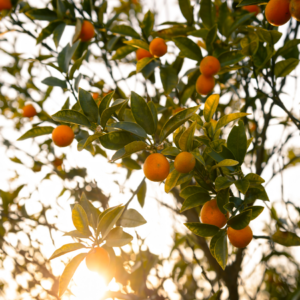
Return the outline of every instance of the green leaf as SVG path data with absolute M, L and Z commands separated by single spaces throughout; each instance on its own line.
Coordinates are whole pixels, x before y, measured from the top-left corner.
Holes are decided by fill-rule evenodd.
M 293 49 L 297 48 L 298 44 L 300 44 L 300 39 L 294 39 L 286 42 L 284 44 L 281 48 L 278 49 L 274 57 L 283 56 L 283 57 L 290 53 Z M 273 30 L 272 31 L 273 33 Z
M 181 55 L 182 55 L 187 58 L 198 61 L 201 61 L 203 57 L 200 49 L 198 45 L 190 39 L 185 37 L 175 37 L 177 38 L 173 38 L 173 40 L 176 45 L 180 50 Z
M 253 202 L 258 199 L 261 200 L 265 201 L 269 201 L 269 199 L 264 187 L 262 186 L 256 186 L 255 188 L 251 188 L 251 184 L 250 182 L 250 187 L 247 192 L 245 196 L 245 201 L 247 204 Z
M 195 36 L 193 37 L 198 37 L 204 39 L 206 39 L 207 33 L 208 35 L 209 30 L 202 28 L 203 29 L 194 30 L 190 32 L 188 32 L 188 35 Z
M 120 219 L 120 225 L 124 227 L 134 228 L 143 225 L 147 223 L 147 222 L 144 218 L 139 212 L 134 209 L 130 209 L 126 210 Z
M 154 121 L 155 131 L 155 133 L 157 128 L 158 122 L 157 110 L 154 103 L 152 102 L 154 101 L 149 101 L 147 104 L 152 114 L 153 119 Z
M 147 185 L 145 181 L 144 180 L 137 194 L 138 201 L 143 209 L 145 201 L 147 190 Z
M 264 209 L 264 207 L 260 206 L 249 206 L 251 207 L 247 207 L 245 210 L 245 211 L 250 210 L 252 211 L 251 218 L 251 220 L 253 220 L 257 218 L 262 212 Z
M 209 29 L 210 28 L 214 25 L 215 21 L 216 11 L 214 3 L 213 4 L 211 0 L 201 0 L 200 6 L 200 10 L 199 14 L 202 20 L 204 26 Z
M 148 134 L 152 134 L 155 133 L 155 126 L 153 117 L 152 113 L 147 104 L 145 100 L 140 96 L 134 92 L 132 92 L 131 95 L 131 109 L 134 117 L 136 121 Z
M 219 228 L 216 226 L 208 224 L 204 224 L 197 222 L 190 222 L 188 223 L 184 223 L 185 226 L 196 235 L 203 237 L 209 237 L 213 236 L 219 232 Z
M 180 136 L 179 143 L 180 149 L 184 151 L 191 151 L 193 147 L 193 140 L 196 128 L 197 123 L 195 120 L 188 129 Z
M 171 156 L 176 157 L 180 152 L 180 150 L 178 148 L 174 147 L 168 147 L 166 148 L 160 153 L 166 156 Z
M 228 124 L 229 123 L 233 121 L 246 116 L 250 114 L 247 113 L 231 113 L 233 114 L 226 115 L 220 118 L 218 122 L 217 123 L 215 130 L 216 131 L 221 128 Z
M 35 137 L 44 135 L 51 134 L 54 129 L 55 128 L 48 126 L 44 126 L 46 127 L 35 127 L 29 130 L 18 139 L 18 141 L 24 140 L 26 139 Z
M 144 18 L 142 24 L 140 26 L 143 32 L 147 39 L 149 37 L 153 29 L 154 23 L 154 14 L 149 10 L 144 16 Z
M 225 189 L 231 186 L 235 181 L 231 179 L 230 179 L 227 177 L 217 177 L 215 181 L 215 187 L 216 191 L 221 191 L 219 190 Z
M 149 51 L 149 47 L 148 43 L 142 40 L 137 39 L 133 39 L 129 41 L 124 41 L 125 44 L 138 48 L 141 48 L 146 50 Z
M 261 184 L 265 182 L 266 181 L 257 174 L 253 173 L 250 173 L 246 175 L 245 178 L 247 180 L 250 182 L 250 187 L 256 187 L 256 186 Z
M 191 98 L 195 91 L 195 85 L 190 85 L 192 86 L 187 87 L 183 92 L 180 98 L 180 103 L 184 105 L 186 104 L 187 100 Z
M 243 178 L 243 179 L 238 180 L 234 183 L 236 187 L 241 193 L 246 194 L 247 191 L 250 185 L 250 183 L 247 179 Z
M 227 212 L 225 208 L 224 207 L 229 201 L 229 188 L 228 188 L 220 190 L 217 194 L 217 196 L 216 198 L 218 207 L 223 214 L 226 215 Z
M 81 66 L 83 62 L 87 56 L 88 52 L 88 50 L 86 50 L 80 58 L 76 60 L 71 68 L 69 75 L 70 79 L 73 79 L 74 78 L 74 74 Z
M 110 30 L 111 32 L 116 33 L 122 35 L 128 36 L 139 39 L 140 37 L 140 35 L 131 27 L 123 24 L 121 25 L 116 25 L 112 28 Z
M 256 27 L 256 32 L 261 42 L 267 42 L 268 44 L 275 45 L 280 39 L 282 35 L 282 33 L 278 31 L 272 30 L 268 30 L 258 27 Z M 288 43 L 287 41 L 286 45 Z M 279 48 L 278 52 L 280 50 Z
M 218 58 L 219 62 L 220 62 L 221 66 L 222 67 L 230 65 L 235 64 L 244 59 L 245 57 L 240 50 L 236 50 L 234 51 L 230 51 L 222 53 Z
M 102 133 L 97 133 L 90 136 L 85 139 L 79 141 L 77 145 L 77 147 L 78 151 L 81 151 L 89 146 L 93 141 L 97 140 L 100 136 L 104 135 L 104 133 L 100 132 Z
M 123 100 L 119 99 L 114 102 L 111 107 L 106 108 L 101 115 L 101 122 L 100 122 L 103 129 L 106 127 L 106 124 L 112 115 L 120 109 L 125 102 L 125 100 Z
M 165 184 L 165 192 L 168 193 L 177 185 L 177 180 L 179 179 L 180 175 L 180 174 L 175 168 L 168 176 L 166 179 Z
M 215 247 L 216 243 L 220 237 L 224 236 L 223 235 L 227 236 L 226 229 L 221 229 L 217 234 L 213 236 L 210 242 L 210 246 L 209 244 L 210 251 L 213 257 L 215 258 Z
M 114 132 L 110 132 L 107 134 L 103 135 L 99 138 L 102 145 L 107 149 L 114 150 L 118 150 L 123 147 L 132 142 L 137 140 L 137 138 L 132 134 L 128 132 L 124 131 L 118 131 Z
M 46 78 L 41 82 L 45 84 L 45 85 L 52 86 L 57 86 L 65 89 L 67 88 L 67 84 L 66 81 L 61 80 L 55 77 L 48 77 Z
M 209 300 L 219 300 L 222 293 L 222 290 L 220 290 L 216 292 L 213 296 L 208 299 Z
M 100 231 L 103 239 L 105 238 L 110 231 L 114 226 L 121 216 L 125 208 L 125 206 L 118 206 L 120 207 L 116 207 L 104 214 L 104 215 L 100 220 L 98 224 L 97 231 L 97 236 Z
M 60 26 L 62 22 L 56 20 L 51 22 L 44 28 L 43 28 L 36 40 L 36 43 L 37 45 L 43 41 L 43 40 L 52 35 L 54 31 L 59 24 Z
M 225 234 L 223 234 L 217 241 L 214 249 L 215 257 L 217 261 L 223 270 L 225 269 L 227 262 L 228 256 L 228 252 L 227 235 Z
M 65 29 L 66 25 L 65 23 L 62 23 L 58 25 L 53 32 L 53 40 L 57 49 L 58 45 L 59 47 L 59 43 Z
M 76 203 L 74 207 L 72 210 L 72 220 L 75 227 L 78 231 L 85 235 L 91 235 L 91 233 L 89 229 L 89 223 L 87 215 L 85 211 L 81 205 L 77 204 Z
M 129 132 L 134 134 L 138 136 L 146 139 L 147 138 L 147 134 L 143 128 L 139 125 L 135 123 L 129 122 L 127 122 L 123 121 L 125 122 L 112 123 L 107 127 L 114 128 L 118 128 Z
M 136 49 L 136 48 L 129 45 L 125 46 L 124 46 L 117 49 L 115 53 L 112 57 L 112 60 L 118 60 L 124 58 L 129 54 L 137 50 Z
M 268 3 L 268 1 L 266 0 L 243 0 L 236 6 L 239 7 L 250 5 L 263 5 Z
M 101 213 L 99 210 L 100 209 L 95 208 L 91 202 L 87 199 L 85 193 L 82 193 L 79 203 L 82 206 L 86 213 L 89 221 L 89 225 L 93 227 L 95 230 L 97 227 L 97 222 L 99 217 Z
M 106 238 L 106 245 L 109 247 L 120 247 L 124 246 L 129 243 L 133 240 L 133 237 L 129 234 L 123 231 L 122 227 L 114 227 L 109 233 Z
M 204 108 L 203 113 L 204 118 L 208 123 L 211 120 L 214 114 L 215 113 L 219 103 L 219 100 L 220 96 L 216 94 L 210 96 L 206 99 Z
M 142 71 L 150 62 L 154 60 L 153 56 L 152 58 L 148 57 L 146 57 L 142 59 L 137 62 L 136 67 L 136 73 L 138 73 Z
M 289 74 L 296 68 L 299 63 L 299 60 L 294 58 L 288 58 L 288 59 L 278 62 L 275 65 L 274 73 L 276 77 L 285 77 Z
M 30 10 L 25 13 L 28 18 L 38 20 L 45 21 L 52 21 L 58 18 L 55 12 L 49 9 L 45 8 L 46 9 L 34 9 Z
M 202 193 L 209 193 L 206 190 L 199 186 L 193 185 L 195 186 L 188 186 L 186 187 L 182 190 L 181 191 L 179 195 L 183 198 L 186 199 L 191 196 L 195 194 Z
M 240 28 L 241 25 L 253 17 L 253 15 L 251 14 L 246 14 L 242 16 L 235 21 L 230 28 L 228 34 L 228 36 L 238 28 Z
M 113 97 L 115 93 L 115 91 L 113 91 L 109 93 L 101 100 L 99 107 L 99 115 L 101 116 L 104 110 L 108 108 Z
M 183 203 L 180 211 L 181 213 L 187 210 L 204 204 L 210 200 L 211 198 L 208 193 L 196 193 L 186 198 L 186 199 Z
M 190 0 L 179 0 L 179 6 L 182 14 L 186 20 L 187 20 L 188 24 L 192 24 L 194 22 L 193 11 L 193 7 L 191 5 Z
M 280 244 L 287 247 L 296 246 L 300 246 L 300 238 L 295 234 L 291 232 L 285 231 L 285 232 L 278 230 L 274 233 L 272 237 L 272 240 L 276 243 Z
M 80 105 L 82 109 L 85 116 L 92 122 L 97 123 L 98 117 L 98 109 L 97 105 L 92 96 L 90 92 L 88 92 L 81 88 L 79 88 L 79 99 Z
M 238 124 L 238 126 L 234 126 L 231 131 L 228 137 L 227 142 L 227 146 L 229 150 L 233 153 L 235 157 L 239 162 L 240 166 L 244 161 L 244 160 L 247 150 L 247 138 L 245 130 L 244 123 L 240 120 Z
M 74 110 L 62 110 L 56 113 L 57 114 L 52 115 L 52 118 L 54 121 L 63 122 L 80 125 L 85 126 L 89 128 L 91 125 L 91 124 L 87 118 L 86 117 L 86 116 Z
M 80 243 L 72 243 L 64 245 L 55 251 L 49 259 L 50 260 L 51 260 L 58 257 L 70 252 L 74 251 L 79 249 L 86 248 L 85 245 L 84 245 Z
M 162 83 L 164 91 L 164 95 L 165 93 L 167 95 L 171 93 L 173 89 L 177 86 L 178 81 L 178 77 L 177 73 L 175 69 L 169 66 L 170 67 L 161 67 L 160 70 L 160 76 Z
M 239 162 L 235 160 L 229 159 L 224 159 L 224 160 L 218 163 L 211 168 L 211 170 L 215 169 L 215 168 L 235 166 L 239 164 Z
M 141 141 L 134 141 L 124 146 L 124 148 L 119 149 L 113 156 L 111 159 L 111 162 L 113 162 L 119 159 L 124 158 L 131 155 L 132 154 L 143 150 L 146 149 L 147 145 L 145 142 Z
M 71 47 L 68 43 L 59 54 L 57 59 L 58 63 L 59 66 L 62 71 L 66 73 L 68 72 L 70 63 L 72 58 L 80 43 L 80 41 L 75 42 Z
M 61 297 L 63 295 L 67 288 L 76 270 L 80 264 L 87 255 L 89 253 L 81 253 L 76 256 L 68 263 L 63 272 L 63 273 L 60 278 L 59 283 L 59 297 Z
M 179 112 L 169 119 L 165 124 L 162 129 L 160 134 L 159 141 L 161 142 L 173 132 L 180 126 L 186 122 L 186 121 L 192 117 L 194 113 L 196 113 L 200 106 L 201 105 L 186 109 L 183 109 L 185 110 Z
M 229 226 L 236 230 L 240 230 L 244 228 L 249 224 L 251 220 L 252 210 L 250 209 L 248 210 L 246 210 L 239 214 L 235 216 L 230 218 L 227 223 L 228 225 Z
M 210 28 L 207 35 L 205 40 L 207 48 L 210 49 L 211 45 L 213 44 L 217 36 L 218 27 L 216 23 L 214 26 Z
M 194 156 L 198 162 L 200 162 L 203 166 L 207 165 L 205 163 L 205 161 L 201 154 L 195 151 L 193 152 L 191 152 Z
M 63 235 L 64 236 L 70 236 L 74 238 L 78 238 L 82 239 L 83 238 L 88 239 L 90 235 L 91 234 L 83 234 L 77 230 L 73 230 L 73 231 L 68 232 Z

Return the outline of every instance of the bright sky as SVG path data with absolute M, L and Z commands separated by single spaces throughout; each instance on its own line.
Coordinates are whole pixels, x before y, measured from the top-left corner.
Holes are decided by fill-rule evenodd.
M 146 238 L 146 243 L 152 252 L 163 257 L 168 257 L 172 243 L 173 225 L 178 231 L 186 232 L 183 224 L 184 218 L 180 216 L 174 217 L 170 210 L 160 205 L 156 199 L 174 207 L 172 197 L 164 192 L 163 185 L 147 181 L 148 192 L 145 206 L 142 210 L 137 201 L 133 201 L 130 207 L 139 211 L 147 219 L 147 224 L 140 227 L 137 231 L 142 238 Z M 125 170 L 107 162 L 105 158 L 99 156 L 93 157 L 86 151 L 78 152 L 76 142 L 69 148 L 56 149 L 56 156 L 66 153 L 68 160 L 65 164 L 66 168 L 75 167 L 87 167 L 89 178 L 96 181 L 98 185 L 107 195 L 111 195 L 110 206 L 126 202 L 130 197 L 130 189 L 136 189 L 143 175 L 142 170 L 134 172 L 130 180 L 126 185 L 124 193 L 120 193 L 119 187 L 115 182 L 123 183 L 126 175 Z M 26 209 L 30 215 L 40 210 L 40 206 L 37 201 L 41 200 L 46 204 L 54 203 L 62 188 L 61 181 L 54 177 L 39 184 L 40 180 L 51 170 L 44 166 L 41 172 L 34 173 L 21 166 L 11 163 L 7 156 L 15 156 L 14 152 L 4 153 L 5 149 L 0 147 L 0 189 L 9 190 L 7 179 L 14 175 L 13 170 L 17 170 L 20 175 L 20 179 L 17 184 L 28 183 L 19 196 L 25 197 L 38 185 L 38 193 L 34 193 L 26 203 Z M 100 278 L 89 272 L 83 263 L 74 278 L 75 285 L 72 291 L 75 296 L 71 296 L 71 300 L 99 300 L 106 287 Z M 149 1 L 142 1 L 150 8 L 159 8 L 159 15 L 156 24 L 169 20 L 183 20 L 175 0 L 165 0 L 162 6 L 161 0 Z M 6 127 L 3 133 L 5 138 L 13 142 L 19 148 L 29 153 L 34 154 L 38 152 L 37 146 L 30 140 L 14 142 L 21 134 L 12 130 L 12 122 L 6 120 L 0 115 L 0 126 Z M 56 206 L 58 217 L 58 227 L 64 231 L 73 230 L 69 205 L 75 201 L 68 201 L 69 195 L 65 194 L 59 200 L 60 207 Z M 44 244 L 43 250 L 46 257 L 50 257 L 54 250 L 66 243 L 73 241 L 69 238 L 63 237 L 60 232 L 55 235 L 56 243 L 53 247 L 48 233 L 40 230 L 35 233 Z M 299 175 L 299 167 L 285 171 L 284 186 L 285 199 L 296 201 L 296 189 L 295 182 Z M 256 249 L 260 242 L 265 249 L 264 241 L 252 241 L 246 252 L 247 256 L 244 262 L 248 266 L 245 270 L 243 277 L 249 273 L 256 262 L 260 261 L 261 251 Z M 296 116 L 299 111 L 299 103 L 294 99 L 299 99 L 299 91 L 294 94 L 296 81 L 290 76 L 286 90 L 288 94 L 282 97 L 287 107 L 296 109 Z M 50 101 L 47 101 L 46 111 L 51 115 L 59 110 L 69 95 L 62 95 L 60 88 L 55 88 Z M 20 36 L 15 51 L 24 53 L 24 57 L 30 57 L 38 52 L 33 40 L 26 36 Z M 279 175 L 266 188 L 272 203 L 281 200 L 281 190 Z M 269 219 L 269 212 L 266 208 L 256 221 L 251 224 L 255 235 L 263 234 L 262 230 Z M 282 139 L 279 126 L 273 126 L 268 133 L 269 139 L 268 147 L 275 144 Z M 99 62 L 92 62 L 90 67 L 98 72 L 99 79 L 107 80 L 106 71 Z M 61 275 L 64 266 L 59 258 L 54 260 L 52 264 L 56 275 Z M 69 26 L 62 39 L 62 46 L 70 41 L 74 28 Z M 174 286 L 169 281 L 165 287 L 170 293 L 171 298 L 175 300 L 179 299 Z M 128 81 L 128 85 L 136 92 L 142 92 L 142 88 L 133 78 Z M 294 139 L 285 147 L 300 147 L 300 139 Z M 17 155 L 21 160 L 30 165 L 32 161 L 18 151 Z M 38 79 L 42 80 L 50 74 L 41 68 Z M 262 176 L 268 181 L 272 170 L 268 167 Z M 182 73 L 189 68 L 194 66 L 194 62 L 188 60 Z M 7 296 L 6 300 L 14 299 L 13 286 Z M 122 73 L 126 76 L 132 70 L 122 66 Z M 4 65 L 6 56 L 0 52 L 0 62 Z M 276 115 L 285 116 L 280 108 L 276 108 Z M 82 81 L 80 87 L 89 89 L 87 82 Z M 0 80 L 6 82 L 12 79 L 0 75 Z M 27 124 L 21 131 L 25 132 L 31 128 L 31 124 Z M 11 33 L 6 35 L 6 39 L 12 40 L 15 35 Z M 114 282 L 108 287 L 116 291 L 117 286 Z M 89 75 L 89 70 L 82 68 L 81 72 Z M 130 229 L 125 231 L 135 236 L 135 231 Z M 0 271 L 0 276 L 7 276 L 8 272 Z M 119 1 L 110 0 L 108 4 L 113 5 Z M 128 92 L 128 87 L 124 83 L 121 87 Z M 42 89 L 46 89 L 43 84 L 35 82 Z M 166 58 L 170 63 L 174 58 L 170 56 Z M 167 274 L 170 270 L 170 266 L 166 266 L 165 270 Z M 32 0 L 31 4 L 35 6 L 39 4 Z M 264 205 L 263 201 L 258 201 L 257 205 Z M 282 26 L 279 31 L 284 31 L 286 26 Z M 226 103 L 226 96 L 220 100 Z M 35 140 L 44 140 L 44 136 Z M 4 25 L 0 24 L 1 33 Z M 6 268 L 11 267 L 7 261 Z M 67 258 L 74 257 L 71 253 Z M 108 150 L 110 156 L 114 153 Z M 296 72 L 299 76 L 299 67 Z M 59 77 L 54 71 L 53 75 Z M 35 118 L 33 123 L 39 120 Z M 223 294 L 224 300 L 227 294 Z M 173 43 L 168 43 L 170 47 Z M 204 296 L 199 294 L 199 298 Z M 281 40 L 278 45 L 282 44 Z

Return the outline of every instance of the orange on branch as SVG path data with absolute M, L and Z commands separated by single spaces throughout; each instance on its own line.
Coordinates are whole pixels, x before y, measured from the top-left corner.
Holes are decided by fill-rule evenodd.
M 11 1 L 9 0 L 0 0 L 0 11 L 5 10 L 10 10 L 12 7 Z
M 29 118 L 34 117 L 37 113 L 35 108 L 32 104 L 27 104 L 29 105 L 25 105 L 23 108 L 23 112 L 22 113 L 23 117 L 27 117 Z
M 217 200 L 216 199 L 212 199 L 204 204 L 201 210 L 200 214 L 201 222 L 205 224 L 208 224 L 216 226 L 220 228 L 221 228 L 227 223 L 227 219 L 229 215 L 227 212 L 226 216 L 221 212 L 217 204 Z
M 149 47 L 150 53 L 155 57 L 161 57 L 167 53 L 167 45 L 164 39 L 160 38 L 156 38 L 152 40 Z
M 144 49 L 140 48 L 136 51 L 136 58 L 138 62 L 140 60 L 147 57 L 151 58 L 153 57 L 151 53 L 148 51 Z
M 204 95 L 206 95 L 213 91 L 215 85 L 215 81 L 214 77 L 207 77 L 202 74 L 198 77 L 196 84 L 196 90 L 199 94 Z
M 92 96 L 94 100 L 97 100 L 99 98 L 100 94 L 96 92 L 92 93 Z
M 290 3 L 289 8 L 291 16 L 298 21 L 300 21 L 300 0 L 291 0 Z
M 220 71 L 221 67 L 220 63 L 218 59 L 212 56 L 205 56 L 207 57 L 203 58 L 200 64 L 200 71 L 204 76 L 209 77 L 210 77 L 217 74 Z
M 196 162 L 195 158 L 191 153 L 187 152 L 181 152 L 181 153 L 177 155 L 174 162 L 174 166 L 176 170 L 180 173 L 188 173 L 194 169 Z
M 146 158 L 143 168 L 143 170 L 145 175 L 149 180 L 157 182 L 162 181 L 167 178 L 168 175 L 170 170 L 170 166 L 168 161 L 165 157 L 165 156 L 159 153 L 155 153 L 150 155 Z
M 251 13 L 255 13 L 255 16 L 259 14 L 261 11 L 260 7 L 257 5 L 246 5 L 248 6 L 244 6 L 242 9 L 246 10 Z
M 84 20 L 82 26 L 79 38 L 82 42 L 86 42 L 92 39 L 95 35 L 95 29 L 92 23 L 88 21 Z
M 94 272 L 98 272 L 101 273 L 106 271 L 107 273 L 110 263 L 110 258 L 109 254 L 105 249 L 100 247 L 96 247 L 90 251 L 86 257 L 86 265 L 89 270 Z
M 266 6 L 265 11 L 265 15 L 268 22 L 274 26 L 278 26 L 282 25 L 286 23 L 290 20 L 291 16 L 290 10 L 289 8 L 290 4 L 290 0 L 270 0 Z
M 247 246 L 251 241 L 253 237 L 253 234 L 251 228 L 248 226 L 246 226 L 246 227 L 240 230 L 236 230 L 230 227 L 228 227 L 227 232 L 228 238 L 232 245 L 238 248 L 243 248 Z
M 74 138 L 74 133 L 72 129 L 69 126 L 65 125 L 60 125 L 54 129 L 52 133 L 52 139 L 55 145 L 59 147 L 65 147 L 69 146 L 72 142 Z

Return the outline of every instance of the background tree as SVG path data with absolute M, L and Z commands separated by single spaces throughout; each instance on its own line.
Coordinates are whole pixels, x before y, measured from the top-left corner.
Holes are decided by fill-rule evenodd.
M 10 168 L 18 171 L 5 176 L 9 183 L 1 190 L 0 223 L 1 260 L 4 271 L 9 261 L 13 267 L 10 278 L 2 276 L 3 297 L 7 298 L 9 286 L 14 280 L 16 299 L 56 299 L 66 291 L 63 297 L 71 297 L 67 287 L 77 266 L 87 255 L 82 253 L 72 257 L 59 281 L 43 248 L 42 233 L 55 244 L 58 233 L 61 199 L 71 199 L 72 217 L 76 230 L 66 234 L 74 238 L 73 244 L 55 251 L 53 258 L 74 250 L 103 245 L 110 257 L 109 272 L 102 270 L 108 283 L 113 277 L 120 284 L 118 292 L 108 292 L 105 297 L 125 299 L 163 299 L 171 297 L 166 282 L 174 282 L 177 297 L 184 299 L 260 299 L 297 299 L 299 295 L 299 258 L 286 247 L 299 245 L 298 229 L 299 207 L 284 194 L 284 175 L 287 168 L 295 167 L 300 159 L 297 147 L 299 123 L 291 91 L 298 78 L 295 70 L 299 61 L 298 22 L 289 15 L 297 18 L 295 2 L 285 2 L 279 10 L 275 0 L 270 0 L 266 7 L 258 0 L 244 0 L 239 3 L 226 1 L 179 1 L 181 20 L 164 17 L 161 3 L 154 9 L 147 3 L 132 0 L 119 2 L 58 0 L 39 3 L 1 0 L 0 4 L 3 59 L 1 65 L 1 145 L 12 162 Z M 141 177 L 130 191 L 133 176 L 143 167 L 146 178 L 154 181 L 164 181 L 165 192 L 173 194 L 173 204 L 167 203 L 161 198 L 156 200 L 170 211 L 174 219 L 173 246 L 168 257 L 162 258 L 150 252 L 144 239 L 131 228 L 145 223 L 144 217 L 130 207 L 137 198 L 142 208 L 151 199 L 145 195 L 148 186 L 160 188 Z M 120 194 L 132 192 L 122 206 L 110 207 L 111 198 L 103 191 L 105 187 L 91 177 L 86 168 L 81 168 L 72 162 L 72 151 L 58 149 L 70 145 L 75 137 L 82 158 L 86 150 L 96 159 L 100 155 L 126 169 L 125 184 L 120 184 Z M 41 186 L 47 180 L 56 181 L 63 187 L 55 203 L 47 203 L 39 197 Z M 279 177 L 281 181 L 281 195 L 278 203 L 268 197 L 264 187 Z M 264 208 L 270 216 L 264 212 L 264 235 L 255 235 L 255 221 Z M 23 42 L 35 39 L 36 45 L 29 54 L 20 53 L 18 42 Z M 250 222 L 255 236 L 248 253 L 245 247 L 253 236 L 247 227 Z M 216 213 L 218 218 L 206 218 L 205 211 Z M 284 25 L 286 30 L 271 25 Z M 42 183 L 32 186 L 31 181 Z M 106 172 L 100 165 L 99 172 Z

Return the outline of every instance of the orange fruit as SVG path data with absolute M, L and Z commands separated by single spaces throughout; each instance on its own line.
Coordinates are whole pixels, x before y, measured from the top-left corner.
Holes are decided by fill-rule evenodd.
M 97 100 L 100 95 L 98 94 L 100 93 L 95 92 L 91 94 L 93 95 L 92 96 L 94 100 Z
M 220 71 L 221 67 L 220 63 L 218 59 L 212 56 L 205 56 L 207 57 L 203 58 L 200 64 L 200 71 L 204 76 L 209 77 L 210 77 L 217 74 Z
M 110 263 L 110 258 L 109 254 L 105 249 L 100 247 L 96 247 L 90 251 L 86 257 L 86 265 L 89 270 L 95 272 L 100 272 L 107 271 L 109 267 Z
M 72 129 L 69 126 L 65 125 L 60 125 L 54 129 L 52 133 L 52 139 L 55 145 L 59 147 L 65 147 L 69 146 L 72 142 L 74 138 L 74 133 Z
M 162 181 L 167 178 L 168 174 L 169 174 L 170 166 L 168 161 L 165 157 L 165 156 L 159 153 L 155 153 L 150 155 L 146 158 L 143 168 L 143 170 L 145 175 L 149 180 L 157 182 Z
M 220 228 L 221 228 L 227 223 L 227 219 L 229 215 L 227 212 L 226 216 L 221 212 L 217 205 L 217 201 L 216 199 L 212 199 L 204 204 L 201 210 L 200 214 L 201 222 L 205 224 L 208 224 L 216 226 Z
M 227 233 L 229 240 L 234 247 L 241 248 L 245 248 L 251 241 L 253 237 L 253 234 L 251 228 L 248 226 L 246 226 L 246 227 L 240 230 L 236 230 L 228 226 Z
M 207 77 L 202 74 L 198 77 L 196 84 L 196 89 L 199 94 L 206 95 L 210 93 L 213 89 L 215 85 L 215 81 L 214 77 Z
M 246 10 L 251 13 L 255 13 L 255 16 L 259 14 L 261 11 L 260 7 L 257 5 L 246 5 L 248 6 L 244 6 L 242 9 Z
M 161 57 L 167 53 L 167 46 L 165 40 L 161 38 L 156 38 L 152 40 L 149 47 L 150 53 L 155 57 Z
M 291 0 L 290 3 L 289 8 L 291 16 L 297 20 L 298 21 L 300 21 L 300 0 Z
M 147 57 L 151 58 L 153 57 L 150 52 L 144 49 L 140 48 L 136 51 L 136 58 L 138 62 L 140 60 Z
M 249 128 L 250 132 L 254 132 L 256 129 L 256 123 L 254 122 L 249 122 Z
M 178 154 L 175 159 L 174 164 L 175 169 L 180 173 L 188 173 L 194 169 L 196 162 L 195 158 L 191 153 L 187 152 L 182 152 Z
M 55 165 L 55 167 L 60 169 L 63 162 L 63 159 L 59 158 L 56 157 L 52 163 L 54 167 Z
M 0 11 L 5 10 L 10 10 L 12 7 L 11 1 L 9 0 L 0 0 Z
M 37 113 L 35 108 L 32 104 L 27 104 L 29 105 L 25 105 L 23 108 L 23 112 L 22 113 L 23 117 L 27 117 L 29 118 L 34 117 Z
M 279 26 L 284 24 L 290 20 L 291 16 L 291 14 L 289 8 L 290 4 L 290 0 L 270 0 L 266 6 L 265 11 L 265 15 L 268 22 L 274 26 Z
M 79 38 L 82 42 L 86 42 L 90 40 L 94 37 L 95 33 L 95 29 L 93 25 L 93 24 L 88 21 L 84 20 L 82 26 Z

